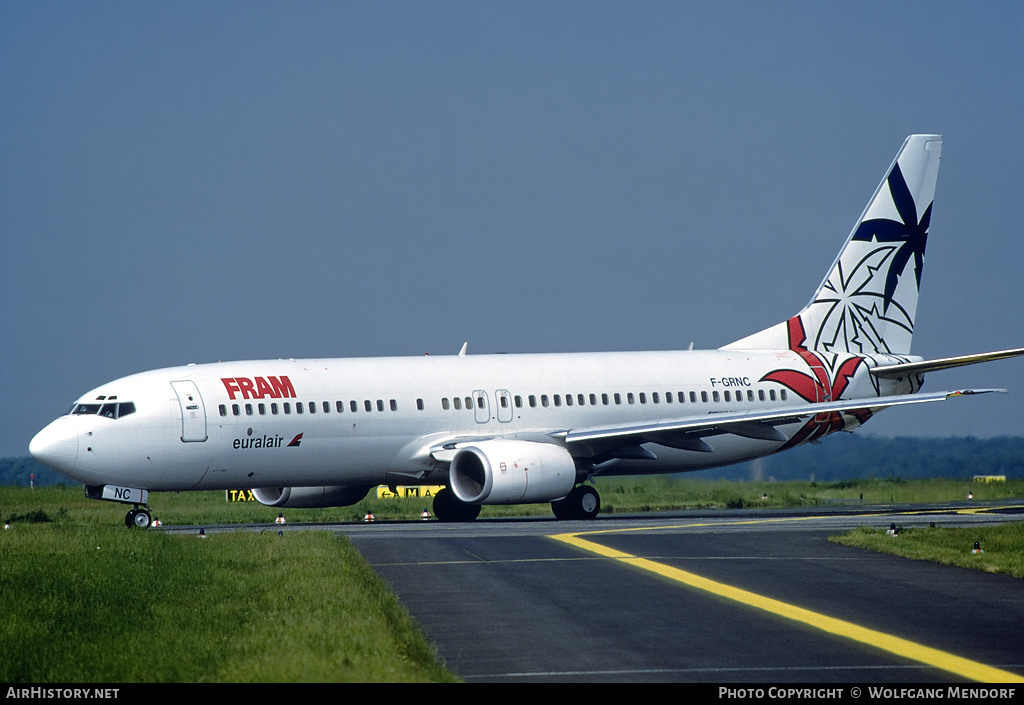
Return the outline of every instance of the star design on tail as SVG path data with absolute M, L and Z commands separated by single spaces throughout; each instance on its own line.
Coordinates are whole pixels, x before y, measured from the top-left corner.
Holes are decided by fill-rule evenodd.
M 932 207 L 930 202 L 918 222 L 916 204 L 900 168 L 897 163 L 886 180 L 895 207 L 903 222 L 882 218 L 863 221 L 852 236 L 851 240 L 885 243 L 900 243 L 892 257 L 886 277 L 883 295 L 883 313 L 887 311 L 892 302 L 899 281 L 911 259 L 913 259 L 917 287 L 919 291 Z

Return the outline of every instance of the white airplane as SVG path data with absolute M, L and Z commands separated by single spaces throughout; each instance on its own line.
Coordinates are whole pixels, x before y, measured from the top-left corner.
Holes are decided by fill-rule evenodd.
M 925 372 L 1024 354 L 1024 348 L 928 361 L 909 355 L 941 147 L 939 135 L 912 135 L 906 140 L 810 303 L 795 316 L 753 335 L 711 351 L 466 355 L 410 357 L 223 362 L 167 368 L 123 377 L 88 392 L 31 440 L 30 452 L 37 460 L 86 485 L 86 496 L 134 505 L 125 518 L 127 526 L 149 526 L 148 492 L 253 488 L 256 499 L 274 508 L 354 505 L 377 485 L 446 485 L 434 498 L 434 514 L 442 521 L 472 521 L 483 504 L 549 503 L 558 518 L 593 518 L 599 513 L 599 495 L 587 481 L 602 476 L 693 471 L 750 460 L 858 427 L 883 408 L 996 390 L 964 390 L 919 394 Z

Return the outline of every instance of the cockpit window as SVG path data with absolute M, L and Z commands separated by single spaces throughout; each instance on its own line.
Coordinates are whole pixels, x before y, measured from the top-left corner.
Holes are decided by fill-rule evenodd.
M 135 413 L 136 409 L 135 404 L 131 402 L 109 402 L 102 404 L 77 404 L 72 406 L 69 415 L 99 415 L 107 418 L 116 419 Z

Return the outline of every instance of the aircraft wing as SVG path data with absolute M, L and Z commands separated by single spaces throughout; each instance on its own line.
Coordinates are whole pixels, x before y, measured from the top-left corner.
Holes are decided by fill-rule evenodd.
M 1024 355 L 1024 348 L 1017 348 L 1008 350 L 960 356 L 931 360 L 874 367 L 869 370 L 870 374 L 876 377 L 891 379 L 897 379 L 910 375 L 974 364 Z
M 773 409 L 767 412 L 721 413 L 653 423 L 567 430 L 549 434 L 570 444 L 609 441 L 653 442 L 693 450 L 712 450 L 699 439 L 706 436 L 728 433 L 765 440 L 782 441 L 788 440 L 776 427 L 781 425 L 805 421 L 815 415 L 863 410 L 875 411 L 886 407 L 940 401 L 955 397 L 995 392 L 1006 393 L 1004 389 L 964 389 L 927 394 L 912 394 L 887 397 L 836 401 Z

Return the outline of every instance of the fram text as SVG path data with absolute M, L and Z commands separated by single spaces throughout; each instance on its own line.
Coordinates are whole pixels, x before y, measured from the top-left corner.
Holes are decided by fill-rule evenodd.
M 236 399 L 236 394 L 240 394 L 242 399 L 285 398 L 295 398 L 296 394 L 292 384 L 287 376 L 277 377 L 273 376 L 248 378 L 221 378 L 231 400 Z

